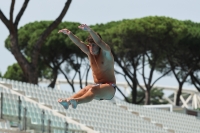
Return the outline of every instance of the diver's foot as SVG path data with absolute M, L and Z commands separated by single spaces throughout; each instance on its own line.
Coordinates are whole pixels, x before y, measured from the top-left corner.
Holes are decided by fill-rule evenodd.
M 76 109 L 77 105 L 78 105 L 77 100 L 73 99 L 70 99 L 69 102 L 71 103 L 72 107 L 72 108 Z
M 66 109 L 68 109 L 68 108 L 70 104 L 69 100 L 65 99 L 58 99 L 58 102 L 62 105 L 64 105 L 62 106 Z

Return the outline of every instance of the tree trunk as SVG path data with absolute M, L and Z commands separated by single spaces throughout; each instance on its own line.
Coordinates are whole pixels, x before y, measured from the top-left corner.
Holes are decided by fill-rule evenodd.
M 194 72 L 193 71 L 190 75 L 192 83 L 199 92 L 200 92 L 200 83 L 199 79 L 194 76 Z
M 137 103 L 137 83 L 135 78 L 132 82 L 133 83 L 132 94 L 132 103 L 135 104 Z
M 47 86 L 50 87 L 53 89 L 55 86 L 55 85 L 58 75 L 58 69 L 57 68 L 53 70 L 53 81 Z
M 145 92 L 145 105 L 150 105 L 150 91 L 147 87 L 147 90 Z
M 64 72 L 61 68 L 59 68 L 60 72 L 64 75 L 68 83 L 71 87 L 73 92 L 75 92 L 74 83 L 73 82 L 73 78 L 71 82 L 70 81 L 66 74 Z M 75 73 L 75 75 L 76 75 L 76 74 Z M 74 77 L 75 77 L 75 76 L 74 75 Z
M 27 60 L 22 54 L 19 49 L 18 44 L 18 38 L 17 29 L 13 30 L 12 29 L 12 33 L 10 33 L 11 47 L 11 51 L 18 63 L 22 69 L 23 72 L 25 76 L 25 80 L 30 83 L 37 84 L 38 80 L 37 78 L 38 74 L 36 68 L 27 61 Z
M 34 84 L 38 84 L 38 72 L 37 68 L 33 67 L 35 66 L 30 66 L 31 69 L 29 69 L 28 74 L 28 82 Z
M 182 88 L 183 84 L 179 84 L 179 87 L 176 98 L 176 105 L 179 106 L 180 104 L 180 97 L 182 93 Z
M 63 9 L 58 17 L 41 35 L 37 41 L 34 47 L 34 48 L 31 59 L 31 64 L 22 53 L 20 50 L 18 43 L 18 31 L 17 27 L 20 20 L 29 2 L 29 0 L 25 0 L 23 5 L 18 13 L 15 22 L 13 19 L 13 14 L 15 2 L 16 1 L 12 1 L 10 11 L 10 19 L 9 21 L 0 9 L 0 18 L 5 25 L 8 29 L 10 33 L 11 49 L 11 51 L 18 63 L 20 67 L 21 67 L 27 81 L 27 82 L 35 84 L 39 83 L 38 82 L 38 68 L 37 70 L 38 63 L 38 59 L 41 47 L 44 41 L 48 36 L 61 22 L 63 18 L 68 10 L 72 0 L 67 0 Z
M 88 77 L 90 69 L 90 68 L 89 64 L 86 72 L 85 82 L 85 86 L 89 85 L 88 84 Z
M 118 86 L 116 87 L 117 89 L 121 94 L 124 98 L 126 102 L 130 102 L 130 100 L 126 97 Z

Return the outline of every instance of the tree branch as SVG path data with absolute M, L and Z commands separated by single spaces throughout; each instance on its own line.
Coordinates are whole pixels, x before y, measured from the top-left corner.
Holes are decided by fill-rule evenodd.
M 67 11 L 68 10 L 72 0 L 67 0 L 67 2 L 66 2 L 64 7 L 58 18 L 53 22 L 51 24 L 42 34 L 37 41 L 34 46 L 33 54 L 32 55 L 31 60 L 32 58 L 32 63 L 35 65 L 37 65 L 38 61 L 38 58 L 41 47 L 44 41 L 48 36 L 61 22 L 61 21 L 65 15 Z
M 8 29 L 10 30 L 9 20 L 7 19 L 1 10 L 0 11 L 0 17 L 1 21 L 5 24 Z
M 198 83 L 200 86 L 200 83 L 197 79 L 193 74 L 192 72 L 190 75 L 190 76 L 193 84 L 200 93 L 200 87 L 198 87 L 196 83 Z
M 128 80 L 126 75 L 116 70 L 115 71 L 116 73 L 121 75 L 124 76 L 125 79 L 128 84 L 131 88 L 133 88 L 129 81 Z
M 86 79 L 85 83 L 86 87 L 88 83 L 87 84 L 88 75 L 90 70 L 90 66 L 91 65 L 87 64 L 87 68 L 88 66 L 86 76 L 85 80 Z
M 82 79 L 80 67 L 78 69 L 78 75 L 80 83 L 80 88 L 82 89 L 83 88 L 82 85 Z M 78 57 L 76 55 L 77 60 L 76 58 L 77 62 L 77 64 L 81 64 L 80 65 L 82 64 L 78 62 Z M 81 62 L 83 61 L 81 60 L 80 58 Z
M 138 80 L 136 80 L 137 82 L 138 87 L 139 86 L 141 90 L 145 91 L 145 89 L 139 84 Z
M 129 78 L 129 79 L 133 78 L 131 76 L 127 71 L 127 69 L 126 69 L 122 66 L 121 61 L 119 61 L 115 53 L 113 52 L 115 51 L 112 51 L 113 57 L 114 55 L 115 60 L 119 66 L 120 66 L 123 71 Z
M 29 0 L 24 0 L 24 2 L 18 14 L 17 15 L 17 16 L 14 23 L 15 27 L 17 27 L 20 20 L 29 2 Z
M 125 99 L 128 103 L 129 102 L 128 98 L 124 95 L 122 91 L 116 86 L 117 89 Z
M 115 74 L 119 74 L 123 76 L 124 76 L 126 75 L 116 70 L 113 70 L 117 73 Z
M 145 96 L 145 95 L 143 95 L 141 99 L 135 103 L 138 104 L 140 103 L 144 100 Z
M 63 73 L 63 74 L 71 87 L 72 87 L 72 91 L 75 92 L 75 89 L 73 83 L 70 82 L 69 79 L 62 69 L 59 67 L 59 71 L 60 69 L 61 73 Z
M 144 76 L 144 66 L 145 62 L 144 64 L 145 60 L 145 55 L 143 55 L 142 64 L 143 65 L 142 70 L 142 75 L 145 86 L 147 86 L 145 74 Z
M 10 8 L 10 22 L 12 25 L 13 21 L 13 14 L 15 2 L 15 0 L 12 0 Z
M 127 76 L 125 74 L 124 77 L 130 88 L 131 87 L 133 90 L 133 87 L 127 78 Z
M 168 71 L 158 78 L 152 83 L 151 87 L 154 86 L 155 83 L 160 79 L 169 73 L 171 70 Z

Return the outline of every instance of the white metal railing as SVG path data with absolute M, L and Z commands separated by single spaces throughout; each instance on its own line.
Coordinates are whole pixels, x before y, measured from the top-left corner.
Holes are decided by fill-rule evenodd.
M 165 108 L 163 109 L 169 108 L 170 112 L 173 112 L 173 105 L 169 104 L 165 104 L 167 105 L 145 105 L 142 107 L 151 108 Z
M 181 105 L 182 108 L 191 108 L 195 109 L 200 108 L 200 92 L 197 92 L 199 91 L 193 89 L 189 89 L 183 88 L 182 91 L 182 93 L 180 97 Z M 168 101 L 171 104 L 175 106 L 176 104 L 176 96 L 178 89 L 178 87 L 161 86 L 156 86 L 156 85 L 152 87 L 165 90 L 172 92 L 174 94 L 174 98 L 173 99 L 167 98 L 169 97 L 164 97 L 164 99 Z M 59 79 L 56 81 L 56 85 L 59 90 L 60 88 L 60 84 L 67 84 L 69 83 L 65 80 L 67 79 Z M 122 87 L 126 90 L 127 89 L 129 88 L 128 84 L 125 82 L 116 82 L 117 86 Z M 44 83 L 48 83 L 51 81 L 47 80 L 40 80 L 40 82 Z M 183 93 L 188 94 L 190 95 L 185 99 L 184 100 Z M 74 80 L 74 84 L 79 84 L 79 80 Z M 91 81 L 87 81 L 89 85 L 90 84 L 94 83 L 94 82 L 90 80 Z M 142 84 L 141 86 L 145 88 L 144 84 L 143 86 Z M 85 82 L 84 80 L 83 83 Z
M 189 108 L 189 109 L 191 108 L 195 109 L 200 108 L 200 92 L 196 91 L 198 90 L 187 89 L 183 88 L 182 91 L 182 93 L 180 97 L 181 105 L 182 108 Z M 178 89 L 178 87 L 161 86 L 156 86 L 156 85 L 152 87 L 165 90 L 172 92 L 174 95 L 173 99 L 167 98 L 169 97 L 164 97 L 164 99 L 166 99 L 170 104 L 175 105 L 176 105 L 176 96 Z M 59 89 L 60 89 L 60 85 L 63 84 L 68 84 L 67 80 L 65 79 L 58 79 L 56 82 L 56 88 Z M 129 89 L 130 89 L 127 83 L 125 82 L 117 82 L 117 86 L 125 88 L 124 89 L 124 90 Z M 40 83 L 50 83 L 50 81 L 48 80 L 42 79 L 44 80 L 39 80 Z M 184 100 L 183 93 L 190 95 L 185 99 Z M 80 80 L 74 80 L 74 84 L 80 84 L 79 81 Z M 94 83 L 94 82 L 90 80 L 91 81 L 87 81 L 89 85 L 90 84 Z M 4 82 L 7 82 L 7 80 L 8 79 L 0 79 Z M 145 88 L 144 84 L 143 86 L 142 84 L 141 86 Z M 9 84 L 10 82 L 10 80 L 8 80 Z M 85 82 L 84 80 L 83 83 Z

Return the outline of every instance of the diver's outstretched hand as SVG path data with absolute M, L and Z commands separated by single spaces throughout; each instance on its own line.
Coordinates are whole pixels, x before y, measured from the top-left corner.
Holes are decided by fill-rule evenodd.
M 83 30 L 86 31 L 91 31 L 91 28 L 85 24 L 80 24 L 82 25 L 78 26 L 78 28 Z
M 58 33 L 61 33 L 69 35 L 71 32 L 70 30 L 66 29 L 61 29 L 63 30 L 59 30 Z

